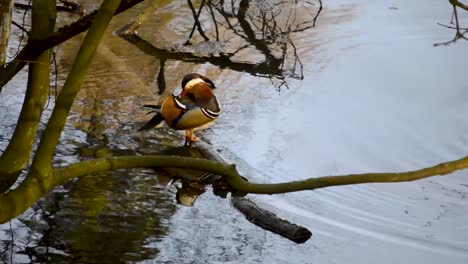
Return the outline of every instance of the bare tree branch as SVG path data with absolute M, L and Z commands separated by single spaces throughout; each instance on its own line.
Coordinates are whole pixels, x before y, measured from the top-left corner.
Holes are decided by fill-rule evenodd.
M 55 46 L 85 31 L 89 28 L 96 16 L 97 9 L 89 14 L 82 17 L 70 25 L 62 27 L 58 31 L 51 35 L 42 39 L 29 39 L 28 42 L 15 58 L 9 63 L 0 67 L 0 93 L 1 93 L 3 86 L 7 83 L 25 66 L 27 62 L 34 61 L 42 52 Z M 122 0 L 115 14 L 118 14 L 126 10 L 143 1 L 144 0 Z
M 205 4 L 205 0 L 202 0 L 201 4 L 199 8 L 198 12 L 196 12 L 191 1 L 192 0 L 187 0 L 187 2 L 191 10 L 195 21 L 193 27 L 189 36 L 188 39 L 184 45 L 188 45 L 190 44 L 190 40 L 192 37 L 195 30 L 196 29 L 198 29 L 198 31 L 205 41 L 209 41 L 209 39 L 205 34 L 203 29 L 199 21 L 200 14 Z
M 29 36 L 30 32 L 24 27 L 18 23 L 16 21 L 12 20 L 12 24 L 19 28 L 19 29 L 25 33 Z
M 74 14 L 81 15 L 83 14 L 83 10 L 81 8 L 79 4 L 77 4 L 70 2 L 66 2 L 60 1 L 64 4 L 62 5 L 57 5 L 55 10 L 60 11 L 74 13 Z M 14 3 L 14 6 L 19 9 L 23 9 L 28 10 L 32 8 L 32 5 L 28 4 L 20 3 Z

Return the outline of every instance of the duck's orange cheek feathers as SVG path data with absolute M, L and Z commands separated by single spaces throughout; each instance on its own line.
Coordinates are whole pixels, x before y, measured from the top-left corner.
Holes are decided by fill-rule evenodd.
M 166 121 L 167 125 L 171 127 L 174 120 L 179 116 L 182 111 L 182 109 L 178 108 L 175 102 L 172 98 L 173 97 L 168 97 L 162 104 L 161 109 L 161 113 Z

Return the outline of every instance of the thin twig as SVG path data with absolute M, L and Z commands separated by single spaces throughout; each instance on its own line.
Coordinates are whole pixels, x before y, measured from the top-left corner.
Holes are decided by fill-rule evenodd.
M 19 28 L 19 29 L 25 33 L 29 36 L 30 34 L 30 32 L 24 27 L 18 23 L 13 20 L 12 19 L 12 24 Z
M 194 25 L 193 25 L 191 33 L 189 35 L 188 39 L 184 45 L 189 45 L 190 43 L 190 39 L 191 39 L 196 28 L 198 29 L 198 31 L 205 41 L 209 41 L 209 39 L 205 34 L 202 27 L 199 21 L 199 18 L 203 7 L 205 3 L 205 0 L 202 0 L 198 13 L 196 12 L 191 0 L 187 0 L 188 5 L 192 12 L 192 14 L 194 18 Z
M 438 25 L 451 29 L 457 29 L 457 27 L 455 27 L 443 24 L 438 22 L 437 25 Z M 458 28 L 461 30 L 468 30 L 468 28 Z
M 10 259 L 10 263 L 13 263 L 13 259 L 14 243 L 14 236 L 13 229 L 11 223 L 11 219 L 9 222 L 9 227 L 11 235 L 11 244 Z

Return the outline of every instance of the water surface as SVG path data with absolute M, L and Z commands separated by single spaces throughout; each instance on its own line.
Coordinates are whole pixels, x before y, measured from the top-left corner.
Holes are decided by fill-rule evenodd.
M 215 146 L 225 158 L 235 163 L 248 178 L 257 182 L 277 182 L 329 175 L 370 172 L 391 172 L 412 170 L 465 156 L 468 145 L 468 122 L 464 116 L 468 111 L 468 84 L 462 76 L 466 75 L 468 42 L 462 40 L 448 47 L 432 45 L 453 38 L 454 32 L 439 26 L 436 22 L 449 23 L 451 7 L 444 1 L 348 1 L 334 0 L 325 2 L 316 26 L 295 33 L 285 30 L 270 43 L 261 34 L 252 36 L 242 31 L 237 35 L 219 25 L 219 38 L 227 52 L 238 51 L 232 59 L 242 63 L 242 71 L 232 65 L 169 59 L 164 64 L 166 93 L 177 86 L 184 72 L 197 71 L 211 77 L 219 88 L 215 91 L 222 102 L 224 113 L 215 126 L 201 133 L 202 138 Z M 468 259 L 468 174 L 464 172 L 407 183 L 354 185 L 281 195 L 249 197 L 280 216 L 310 229 L 314 235 L 307 243 L 299 245 L 253 226 L 225 200 L 208 193 L 199 197 L 194 207 L 184 207 L 174 202 L 175 189 L 160 186 L 153 172 L 148 170 L 132 170 L 85 177 L 58 188 L 25 213 L 11 222 L 13 234 L 13 259 L 15 263 L 34 261 L 69 262 L 114 262 L 119 261 L 154 263 L 466 263 Z M 158 100 L 157 76 L 162 64 L 153 50 L 139 48 L 116 36 L 108 36 L 100 47 L 94 64 L 71 115 L 57 158 L 57 164 L 64 164 L 88 157 L 99 156 L 101 148 L 118 154 L 135 153 L 141 147 L 161 148 L 182 142 L 178 133 L 165 129 L 143 134 L 134 131 L 147 117 L 139 107 L 144 103 Z M 138 33 L 141 38 L 160 48 L 175 46 L 181 48 L 192 28 L 193 19 L 187 4 L 164 2 L 154 17 Z M 285 10 L 275 18 L 279 25 L 309 25 L 318 7 L 305 1 L 288 7 L 298 14 L 294 22 Z M 9 224 L 0 225 L 0 255 L 5 262 L 10 262 L 12 241 Z M 71 65 L 73 55 L 80 42 L 75 42 L 61 48 L 59 65 L 62 73 Z M 21 99 L 13 92 L 16 86 L 11 83 L 0 98 L 13 113 Z M 252 16 L 271 9 L 266 1 L 252 1 L 248 11 Z M 2 147 L 14 122 L 14 118 L 2 114 Z M 209 15 L 206 10 L 200 18 L 211 40 L 217 39 Z M 143 9 L 143 5 L 114 20 L 113 30 Z M 195 33 L 192 43 L 203 42 L 203 37 Z M 197 54 L 204 57 L 206 51 L 203 47 Z M 281 60 L 285 46 L 287 57 Z

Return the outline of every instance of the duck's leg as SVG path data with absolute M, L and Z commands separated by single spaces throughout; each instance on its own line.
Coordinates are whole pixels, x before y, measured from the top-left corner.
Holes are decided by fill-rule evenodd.
M 186 130 L 185 137 L 185 142 L 184 146 L 190 146 L 190 134 L 189 130 Z
M 192 129 L 188 129 L 190 130 L 186 130 L 186 137 L 185 146 L 189 146 L 189 147 L 195 142 L 200 141 L 199 139 L 194 136 L 193 131 Z

